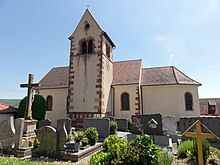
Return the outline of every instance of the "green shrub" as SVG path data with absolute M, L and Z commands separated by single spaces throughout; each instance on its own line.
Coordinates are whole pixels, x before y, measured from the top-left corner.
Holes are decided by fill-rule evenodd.
M 161 150 L 161 154 L 159 158 L 159 162 L 158 160 L 159 164 L 160 165 L 171 165 L 173 161 L 173 157 L 172 153 L 165 148 L 164 148 L 162 149 Z
M 141 136 L 138 135 L 135 140 L 130 143 L 129 150 L 129 154 L 127 157 L 126 163 L 125 164 L 135 165 L 139 165 L 139 164 L 143 165 L 154 164 L 158 164 L 159 159 L 160 155 L 160 151 L 159 149 L 147 135 Z
M 90 160 L 90 164 L 93 165 L 109 165 L 110 164 L 109 160 L 110 161 L 109 157 L 109 153 L 101 152 L 99 152 L 91 156 Z
M 202 145 L 203 155 L 203 159 L 205 162 L 210 154 L 210 151 L 209 147 L 210 149 L 210 144 L 207 139 L 202 139 Z M 198 153 L 197 142 L 194 138 L 193 143 L 193 147 L 192 154 L 194 159 L 198 160 Z
M 116 121 L 110 121 L 110 135 L 115 135 L 117 131 L 118 128 L 117 123 Z
M 34 101 L 32 103 L 32 118 L 38 120 L 44 120 L 45 118 L 45 117 L 47 106 L 46 102 L 43 96 L 39 95 L 35 95 L 34 97 Z M 18 109 L 17 118 L 24 118 L 26 107 L 26 101 L 27 97 L 24 98 L 20 101 Z
M 111 164 L 117 164 L 121 161 L 124 161 L 125 157 L 126 159 L 128 148 L 128 141 L 126 139 L 122 138 L 120 138 L 116 135 L 111 135 L 105 139 L 105 142 L 104 140 L 102 147 L 103 145 L 104 152 L 105 152 L 109 153 L 110 157 L 109 156 Z
M 96 128 L 94 127 L 90 127 L 85 130 L 85 135 L 88 139 L 88 143 L 92 146 L 93 145 L 95 145 L 96 141 L 97 143 L 98 137 L 98 133 Z
M 179 145 L 177 154 L 178 158 L 186 158 L 187 156 L 187 151 L 188 151 L 192 152 L 193 148 L 193 141 L 191 140 L 187 140 L 185 141 L 184 141 Z

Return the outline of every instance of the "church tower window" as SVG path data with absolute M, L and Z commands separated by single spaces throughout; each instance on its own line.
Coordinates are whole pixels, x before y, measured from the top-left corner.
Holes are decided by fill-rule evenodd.
M 129 94 L 125 92 L 121 94 L 121 110 L 129 110 L 130 108 L 130 104 L 129 101 L 130 103 L 129 98 Z
M 93 40 L 90 40 L 88 43 L 88 53 L 93 53 Z
M 46 100 L 47 104 L 47 109 L 48 111 L 52 111 L 53 103 L 53 97 L 49 95 Z
M 81 44 L 81 48 L 82 54 L 86 54 L 87 52 L 87 45 L 86 41 L 83 41 Z
M 193 96 L 190 92 L 186 92 L 185 95 L 185 109 L 188 110 L 193 110 Z

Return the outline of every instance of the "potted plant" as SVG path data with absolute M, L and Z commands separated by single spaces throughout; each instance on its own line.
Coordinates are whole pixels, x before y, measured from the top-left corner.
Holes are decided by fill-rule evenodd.
M 85 135 L 88 139 L 88 142 L 90 145 L 91 146 L 95 145 L 96 141 L 97 143 L 98 137 L 98 132 L 96 128 L 94 127 L 90 127 L 85 130 Z
M 82 132 L 80 131 L 76 131 L 74 130 L 76 129 L 72 128 L 68 136 L 68 140 L 66 144 L 68 150 L 69 149 L 74 150 L 74 152 L 78 152 L 79 150 L 80 140 L 81 142 L 82 136 Z
M 84 145 L 84 147 L 87 146 L 88 142 L 88 138 L 85 136 L 84 136 L 81 141 L 83 147 Z

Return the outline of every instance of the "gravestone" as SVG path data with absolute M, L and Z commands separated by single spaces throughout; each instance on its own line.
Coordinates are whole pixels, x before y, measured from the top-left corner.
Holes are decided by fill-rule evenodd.
M 160 114 L 148 114 L 146 115 L 132 115 L 131 118 L 132 119 L 131 132 L 134 134 L 141 134 L 141 133 L 134 124 L 133 121 L 134 123 L 134 118 L 136 118 L 141 121 L 140 122 L 144 131 L 145 134 L 151 135 L 153 134 L 153 130 L 148 126 L 148 120 L 149 122 L 152 118 L 153 119 L 157 122 L 157 126 L 154 130 L 155 135 L 163 135 L 162 120 L 162 115 Z
M 57 138 L 56 129 L 50 126 L 44 126 L 39 129 L 35 130 L 37 137 L 40 143 L 40 144 L 37 151 L 37 155 L 43 156 L 54 157 L 56 156 L 57 142 Z
M 24 127 L 24 118 L 16 118 L 14 124 L 15 122 L 15 131 L 16 129 L 15 136 L 15 140 L 14 138 L 15 142 L 15 146 L 17 149 L 21 147 L 22 138 Z
M 65 118 L 67 119 L 58 119 L 57 122 L 57 129 L 60 125 L 62 128 L 63 124 L 64 123 L 65 123 L 65 127 L 68 135 L 70 133 L 71 125 L 71 119 L 69 118 Z
M 64 146 L 68 138 L 68 136 L 65 125 L 66 125 L 66 122 L 63 122 L 61 126 L 61 124 L 57 125 L 57 150 L 60 151 L 64 151 L 65 149 L 65 147 Z
M 0 141 L 2 148 L 10 148 L 14 146 L 15 142 L 15 135 L 16 131 L 14 125 L 14 117 L 12 116 L 10 116 L 10 118 L 5 120 L 0 123 Z
M 168 135 L 176 134 L 177 128 L 177 123 L 175 117 L 176 116 L 164 116 L 163 115 L 162 120 L 163 131 L 166 130 Z
M 128 132 L 128 120 L 126 119 L 115 119 L 116 123 L 117 121 L 118 131 L 127 132 Z
M 84 120 L 83 128 L 84 132 L 87 128 L 91 127 L 95 127 L 97 129 L 99 136 L 99 138 L 105 138 L 109 136 L 110 134 L 110 119 L 106 118 L 87 118 L 85 119 Z
M 40 128 L 44 126 L 51 126 L 51 120 L 47 119 L 45 120 L 38 121 L 38 128 Z

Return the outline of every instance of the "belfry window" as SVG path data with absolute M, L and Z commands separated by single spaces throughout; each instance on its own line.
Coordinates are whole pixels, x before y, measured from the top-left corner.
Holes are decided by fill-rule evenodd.
M 129 98 L 129 94 L 125 92 L 121 94 L 121 110 L 129 110 L 130 108 L 130 104 L 129 101 L 130 103 Z
M 93 53 L 93 40 L 90 40 L 88 43 L 88 53 Z
M 193 110 L 193 97 L 191 93 L 190 92 L 186 92 L 185 95 L 185 109 L 188 110 Z
M 87 45 L 86 41 L 83 41 L 81 44 L 81 48 L 82 54 L 86 54 L 87 52 Z
M 53 103 L 53 97 L 49 95 L 46 100 L 47 104 L 47 109 L 48 111 L 52 111 Z

